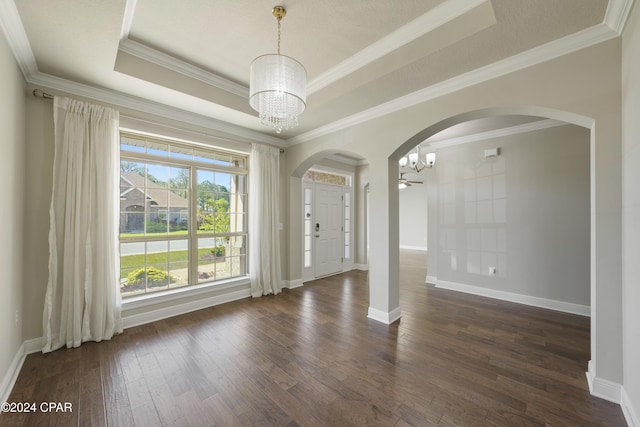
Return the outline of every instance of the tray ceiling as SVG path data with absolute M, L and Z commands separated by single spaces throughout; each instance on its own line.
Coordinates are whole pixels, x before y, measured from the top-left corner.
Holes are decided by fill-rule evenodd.
M 612 2 L 620 8 L 621 0 L 415 0 L 391 1 L 298 0 L 280 2 L 288 11 L 282 23 L 282 53 L 294 57 L 306 66 L 308 74 L 308 108 L 300 118 L 300 126 L 277 136 L 283 140 L 297 141 L 300 137 L 393 101 L 532 50 L 603 25 Z M 247 105 L 249 65 L 256 56 L 276 51 L 276 20 L 271 14 L 273 4 L 254 0 L 97 0 L 82 2 L 75 0 L 16 0 L 14 4 L 39 74 L 127 95 L 214 119 L 229 126 L 275 138 L 273 131 L 259 125 L 256 113 Z

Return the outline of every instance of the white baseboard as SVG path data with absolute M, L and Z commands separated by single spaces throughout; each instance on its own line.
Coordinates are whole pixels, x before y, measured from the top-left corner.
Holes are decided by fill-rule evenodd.
M 400 306 L 390 312 L 386 312 L 376 309 L 369 307 L 368 311 L 368 315 L 367 317 L 373 320 L 389 325 L 393 323 L 401 318 L 401 311 Z
M 353 268 L 359 270 L 364 271 L 368 271 L 369 269 L 369 268 L 368 264 L 354 264 Z
M 8 401 L 11 392 L 23 365 L 26 357 L 29 354 L 41 351 L 42 347 L 42 338 L 35 338 L 37 339 L 28 340 L 22 343 L 15 355 L 4 377 L 0 383 L 0 403 Z
M 0 384 L 0 402 L 4 402 L 8 401 L 11 392 L 16 381 L 25 359 L 26 355 L 25 346 L 23 342 L 19 348 L 12 361 L 5 375 Z
M 416 246 L 404 245 L 400 245 L 399 247 L 400 249 L 411 250 L 422 251 L 427 252 L 428 250 L 426 246 Z
M 586 374 L 589 390 L 592 395 L 612 402 L 617 404 L 621 404 L 621 392 L 622 386 L 619 384 L 596 376 L 595 370 L 591 359 L 588 364 L 588 370 Z
M 640 409 L 640 408 L 634 408 L 628 396 L 624 387 L 622 387 L 621 392 L 621 399 L 620 404 L 628 426 L 640 426 L 640 412 L 636 409 Z
M 432 276 L 427 275 L 425 279 L 425 283 L 435 285 L 438 277 Z
M 435 284 L 436 287 L 458 291 L 476 295 L 488 297 L 548 309 L 574 314 L 590 317 L 590 307 L 583 305 L 548 299 L 503 291 L 440 280 L 436 278 L 427 276 L 427 282 Z
M 43 345 L 43 337 L 39 337 L 34 339 L 28 340 L 23 343 L 26 355 L 32 354 L 35 353 L 42 351 Z
M 296 279 L 294 280 L 283 280 L 283 288 L 292 289 L 296 288 L 304 286 L 303 285 L 303 280 L 301 279 Z

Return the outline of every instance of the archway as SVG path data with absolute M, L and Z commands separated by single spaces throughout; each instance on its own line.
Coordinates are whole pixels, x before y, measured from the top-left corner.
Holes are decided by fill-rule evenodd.
M 440 121 L 429 126 L 417 133 L 407 140 L 400 144 L 390 157 L 391 160 L 397 161 L 407 152 L 431 136 L 443 130 L 458 124 L 472 120 L 494 116 L 516 115 L 531 116 L 554 119 L 590 129 L 592 129 L 595 123 L 594 119 L 577 114 L 564 111 L 541 107 L 529 106 L 517 106 L 513 107 L 489 108 L 470 111 L 459 114 Z M 591 145 L 595 142 L 592 134 Z
M 328 149 L 318 151 L 293 164 L 288 177 L 289 203 L 289 222 L 291 231 L 288 238 L 288 276 L 294 280 L 290 280 L 289 287 L 296 287 L 302 285 L 304 279 L 303 268 L 304 262 L 303 255 L 304 251 L 303 244 L 304 227 L 303 218 L 303 177 L 310 168 L 326 159 L 339 162 L 344 161 L 351 162 L 344 164 L 354 170 L 352 188 L 353 207 L 352 211 L 355 221 L 356 229 L 352 232 L 356 234 L 364 232 L 363 223 L 360 219 L 364 217 L 364 203 L 360 201 L 364 199 L 364 186 L 367 182 L 362 182 L 360 174 L 354 171 L 362 166 L 366 167 L 366 160 L 360 155 L 352 151 L 332 149 Z M 353 248 L 351 264 L 356 268 L 364 268 L 365 261 L 362 247 Z
M 597 344 L 598 326 L 596 322 L 596 311 L 598 293 L 603 291 L 603 284 L 598 285 L 598 279 L 596 267 L 596 226 L 597 222 L 596 197 L 596 163 L 595 159 L 596 153 L 595 119 L 589 117 L 564 111 L 533 106 L 531 107 L 513 107 L 480 109 L 466 112 L 442 120 L 427 127 L 400 144 L 396 150 L 389 156 L 389 169 L 397 168 L 397 161 L 406 153 L 431 136 L 452 126 L 472 120 L 496 116 L 513 115 L 520 115 L 533 116 L 548 119 L 552 119 L 584 128 L 589 130 L 589 149 L 590 161 L 589 166 L 590 210 L 590 238 L 589 242 L 590 262 L 589 282 L 590 292 L 591 351 L 591 358 L 587 374 L 590 387 L 593 392 L 595 376 L 595 363 Z M 390 185 L 389 189 L 391 193 L 399 191 Z M 598 256 L 603 257 L 602 249 Z M 396 196 L 389 196 L 390 201 Z

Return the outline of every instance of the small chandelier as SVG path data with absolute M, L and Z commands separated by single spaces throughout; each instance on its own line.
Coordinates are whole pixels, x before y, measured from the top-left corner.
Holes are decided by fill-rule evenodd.
M 425 161 L 419 158 L 419 154 L 420 148 L 418 147 L 415 152 L 410 153 L 408 157 L 406 156 L 402 157 L 399 161 L 399 167 L 410 167 L 417 173 L 421 172 L 425 167 L 430 168 L 434 166 L 436 158 L 436 153 L 434 152 L 427 153 L 426 156 Z
M 298 117 L 306 108 L 306 71 L 303 65 L 294 59 L 280 54 L 280 32 L 281 20 L 287 14 L 283 6 L 273 6 L 272 13 L 276 17 L 278 25 L 277 54 L 266 54 L 258 57 L 252 62 L 250 72 L 250 95 L 249 100 L 250 106 L 258 112 L 261 124 L 273 127 L 278 134 L 284 129 L 289 129 L 298 125 Z

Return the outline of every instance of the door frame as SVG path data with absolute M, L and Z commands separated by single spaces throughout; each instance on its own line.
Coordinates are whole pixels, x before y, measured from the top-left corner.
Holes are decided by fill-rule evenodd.
M 342 227 L 342 231 L 341 235 L 342 243 L 341 247 L 342 269 L 334 274 L 338 274 L 353 269 L 354 249 L 353 249 L 355 226 L 353 223 L 355 208 L 354 204 L 355 202 L 353 185 L 354 179 L 354 174 L 347 171 L 342 171 L 326 168 L 319 168 L 315 167 L 312 169 L 324 172 L 333 173 L 350 177 L 350 185 L 345 186 L 305 180 L 302 180 L 301 192 L 302 214 L 305 215 L 305 191 L 310 189 L 311 195 L 311 215 L 310 219 L 312 227 L 315 223 L 316 218 L 315 216 L 316 184 L 328 185 L 337 187 L 342 189 L 342 212 L 341 217 Z M 302 266 L 302 278 L 303 282 L 310 281 L 318 277 L 315 270 L 314 235 L 313 227 L 310 236 L 306 236 L 305 227 L 305 222 L 306 218 L 303 218 L 301 230 L 302 250 L 301 262 Z M 345 257 L 344 249 L 345 233 L 344 227 L 345 221 L 344 215 L 345 211 L 345 194 L 350 193 L 350 204 L 349 208 L 350 222 L 349 243 L 350 251 L 349 258 Z M 306 246 L 305 241 L 307 237 L 311 237 L 311 266 L 305 266 L 305 250 Z

